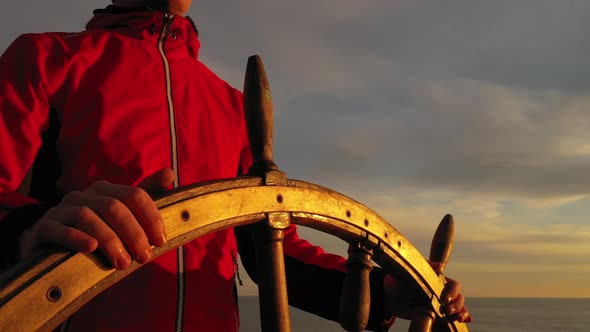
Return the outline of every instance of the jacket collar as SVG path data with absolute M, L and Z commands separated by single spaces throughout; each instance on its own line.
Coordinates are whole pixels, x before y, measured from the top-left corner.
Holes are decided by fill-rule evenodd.
M 86 24 L 86 30 L 108 30 L 140 39 L 150 40 L 157 42 L 164 26 L 165 20 L 165 13 L 148 7 L 136 8 L 125 8 L 111 5 L 103 9 L 98 9 L 94 11 L 94 17 Z M 200 48 L 200 42 L 198 38 L 198 31 L 194 23 L 190 17 L 175 16 L 172 21 L 166 43 L 168 47 L 175 48 L 183 46 L 187 47 L 190 55 L 196 59 Z

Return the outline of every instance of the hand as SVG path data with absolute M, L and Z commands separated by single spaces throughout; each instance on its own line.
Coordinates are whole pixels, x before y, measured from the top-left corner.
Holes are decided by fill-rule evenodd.
M 460 322 L 468 323 L 472 321 L 472 319 L 465 304 L 465 298 L 461 291 L 461 284 L 455 280 L 447 277 L 445 277 L 447 282 L 440 297 L 445 305 L 442 309 L 450 319 Z M 435 271 L 439 271 L 442 266 L 442 263 L 429 262 Z
M 87 253 L 100 250 L 116 269 L 124 269 L 130 266 L 132 256 L 138 263 L 145 263 L 151 258 L 152 252 L 151 245 L 162 246 L 166 243 L 165 229 L 162 217 L 148 193 L 162 191 L 174 181 L 175 175 L 171 169 L 165 168 L 146 178 L 136 187 L 113 184 L 105 181 L 99 181 L 82 191 L 74 191 L 67 194 L 59 205 L 51 209 L 36 222 L 33 227 L 22 236 L 20 250 L 22 257 L 26 257 L 45 244 L 54 244 L 72 250 Z
M 404 319 L 410 319 L 414 308 L 420 302 L 412 292 L 405 288 L 399 282 L 389 275 L 386 275 L 384 282 L 386 305 L 386 312 L 391 315 Z M 441 295 L 441 298 L 444 305 L 442 309 L 447 316 L 452 320 L 467 323 L 471 322 L 472 318 L 465 304 L 465 298 L 461 291 L 461 284 L 451 278 L 445 277 L 447 281 Z M 440 270 L 441 263 L 429 262 L 435 271 Z

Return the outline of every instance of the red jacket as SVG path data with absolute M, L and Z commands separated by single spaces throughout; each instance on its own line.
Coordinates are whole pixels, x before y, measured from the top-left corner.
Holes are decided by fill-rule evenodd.
M 97 11 L 85 30 L 79 33 L 51 33 L 22 35 L 12 44 L 0 60 L 0 204 L 6 214 L 1 225 L 14 235 L 36 220 L 48 206 L 56 205 L 67 192 L 83 189 L 98 180 L 134 186 L 147 176 L 165 167 L 173 167 L 178 177 L 175 187 L 211 180 L 234 177 L 238 168 L 244 169 L 251 163 L 242 112 L 242 94 L 219 78 L 198 60 L 199 42 L 196 30 L 190 19 L 170 16 L 158 11 L 129 11 L 112 7 Z M 199 331 L 237 331 L 239 326 L 234 277 L 237 247 L 234 232 L 230 229 L 200 238 L 155 260 L 95 298 L 68 321 L 68 329 L 79 331 L 97 330 L 120 331 L 172 331 L 181 329 Z M 337 319 L 337 299 L 345 267 L 343 258 L 327 254 L 299 238 L 293 226 L 284 239 L 291 304 L 332 319 Z M 381 326 L 382 274 L 376 269 L 372 320 L 374 328 Z M 24 176 L 33 168 L 29 196 L 18 195 Z M 241 252 L 244 261 L 252 261 L 252 252 Z

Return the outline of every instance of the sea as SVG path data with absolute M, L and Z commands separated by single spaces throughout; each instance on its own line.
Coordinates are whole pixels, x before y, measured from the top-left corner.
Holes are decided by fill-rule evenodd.
M 477 332 L 590 332 L 590 299 L 526 298 L 469 298 L 467 305 L 473 317 L 473 322 L 468 324 L 470 331 Z M 307 313 L 292 307 L 290 314 L 292 332 L 340 332 L 344 330 L 338 324 Z M 240 332 L 260 332 L 260 324 L 258 298 L 254 296 L 241 296 L 239 300 L 241 323 Z M 408 331 L 409 321 L 398 320 L 390 331 Z

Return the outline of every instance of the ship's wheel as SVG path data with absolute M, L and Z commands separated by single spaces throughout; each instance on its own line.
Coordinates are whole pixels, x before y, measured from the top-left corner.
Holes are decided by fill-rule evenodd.
M 341 326 L 350 331 L 360 331 L 367 325 L 370 296 L 368 276 L 374 262 L 416 293 L 422 304 L 415 312 L 409 331 L 431 331 L 434 326 L 437 331 L 468 331 L 465 324 L 448 320 L 443 311 L 440 295 L 445 285 L 445 279 L 441 271 L 435 272 L 428 262 L 410 242 L 392 226 L 372 210 L 348 197 L 322 186 L 290 179 L 276 167 L 272 159 L 272 105 L 266 75 L 259 57 L 253 55 L 248 62 L 245 89 L 245 110 L 254 160 L 254 165 L 247 176 L 229 180 L 215 181 L 178 189 L 155 201 L 165 221 L 168 238 L 167 246 L 155 248 L 153 258 L 204 235 L 228 228 L 239 227 L 253 237 L 256 249 L 262 330 L 267 331 L 290 331 L 290 327 L 282 243 L 283 231 L 292 223 L 309 227 L 336 236 L 349 243 L 348 271 L 341 296 L 340 312 Z M 128 269 L 121 271 L 110 268 L 98 255 L 55 251 L 51 253 L 40 253 L 37 257 L 22 263 L 0 276 L 0 331 L 50 331 L 99 293 L 139 268 L 135 263 Z M 435 233 L 430 260 L 446 263 L 452 249 L 453 227 L 452 217 L 446 215 Z

